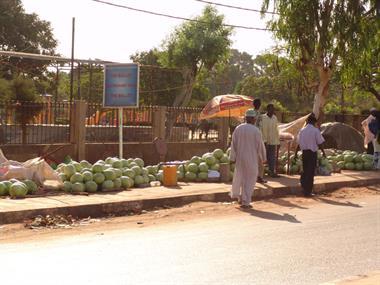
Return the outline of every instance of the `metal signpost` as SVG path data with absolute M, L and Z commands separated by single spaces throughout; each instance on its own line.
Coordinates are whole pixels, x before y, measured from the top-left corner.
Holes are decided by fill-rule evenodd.
M 104 65 L 104 82 L 103 105 L 104 108 L 117 108 L 119 115 L 119 154 L 120 158 L 123 158 L 123 108 L 137 108 L 139 105 L 139 65 L 136 63 L 132 63 L 128 64 L 108 64 Z

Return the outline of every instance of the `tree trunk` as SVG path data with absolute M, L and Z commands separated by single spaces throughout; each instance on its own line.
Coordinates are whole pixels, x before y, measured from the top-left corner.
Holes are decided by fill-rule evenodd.
M 371 85 L 368 89 L 368 91 L 372 93 L 380 103 L 380 93 L 372 86 Z
M 173 104 L 173 107 L 186 107 L 189 103 L 190 102 L 194 84 L 195 80 L 195 76 L 194 76 L 193 72 L 189 71 L 190 70 L 186 70 L 182 73 L 185 80 L 185 86 L 182 91 L 178 96 L 177 95 Z M 173 129 L 175 123 L 179 112 L 171 111 L 169 108 L 166 117 L 165 128 L 165 139 L 168 140 L 170 139 Z
M 319 78 L 319 82 L 317 91 L 314 98 L 313 111 L 315 115 L 319 122 L 323 119 L 323 108 L 326 102 L 326 100 L 328 96 L 328 90 L 332 72 L 331 68 L 323 68 L 323 66 L 319 66 L 317 67 Z

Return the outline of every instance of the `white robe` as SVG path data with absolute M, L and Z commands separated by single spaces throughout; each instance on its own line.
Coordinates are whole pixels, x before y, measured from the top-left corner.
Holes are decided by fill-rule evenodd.
M 234 131 L 232 139 L 230 158 L 231 160 L 236 162 L 231 192 L 231 198 L 240 198 L 243 205 L 250 205 L 254 188 L 258 174 L 258 165 L 259 161 L 266 161 L 266 152 L 261 133 L 257 127 L 251 124 L 245 123 L 238 126 Z

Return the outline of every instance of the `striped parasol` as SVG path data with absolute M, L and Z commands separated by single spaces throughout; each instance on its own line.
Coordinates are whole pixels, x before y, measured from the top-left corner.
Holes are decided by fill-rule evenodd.
M 240 117 L 244 116 L 246 111 L 251 108 L 253 108 L 253 98 L 248 96 L 233 94 L 228 94 L 224 95 L 220 95 L 215 97 L 211 99 L 208 103 L 203 109 L 200 115 L 200 119 L 209 119 L 217 117 Z

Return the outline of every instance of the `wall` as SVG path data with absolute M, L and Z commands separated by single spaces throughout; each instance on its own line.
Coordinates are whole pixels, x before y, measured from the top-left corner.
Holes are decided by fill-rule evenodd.
M 5 156 L 9 159 L 19 161 L 23 161 L 52 152 L 57 149 L 60 149 L 52 154 L 51 153 L 50 160 L 58 162 L 62 162 L 67 154 L 74 158 L 75 148 L 73 144 L 38 145 L 29 145 L 6 145 L 0 146 Z M 201 155 L 217 148 L 221 147 L 220 143 L 214 142 L 191 142 L 187 143 L 168 143 L 168 152 L 166 160 L 168 161 L 189 159 L 195 155 Z M 125 143 L 123 151 L 126 158 L 133 157 L 131 158 L 140 157 L 148 164 L 154 164 L 159 162 L 153 143 Z M 96 143 L 87 143 L 85 150 L 85 159 L 93 163 L 94 162 L 100 159 L 104 159 L 109 156 L 118 156 L 118 144 L 114 143 L 106 143 L 102 144 Z

